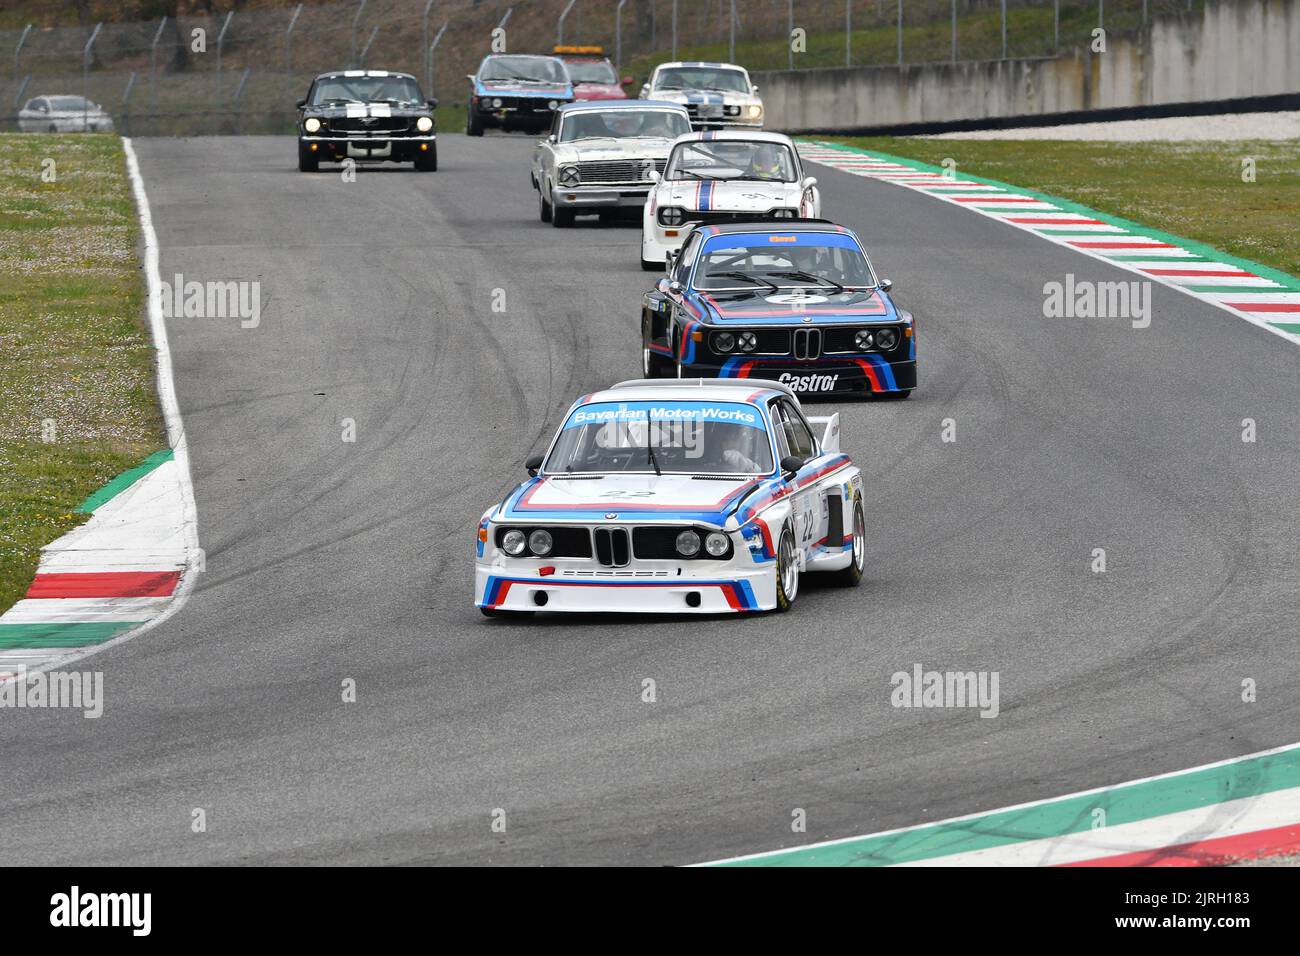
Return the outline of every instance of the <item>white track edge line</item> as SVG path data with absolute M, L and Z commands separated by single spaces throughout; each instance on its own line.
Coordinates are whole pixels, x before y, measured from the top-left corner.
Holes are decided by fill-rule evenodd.
M 81 660 L 125 642 L 167 621 L 183 607 L 194 587 L 196 572 L 193 560 L 199 550 L 196 513 L 187 443 L 174 385 L 173 368 L 166 327 L 161 306 L 160 252 L 147 195 L 131 139 L 122 136 L 122 143 L 145 248 L 144 270 L 146 279 L 149 323 L 154 343 L 156 364 L 156 388 L 181 485 L 182 507 L 182 528 L 186 557 L 179 581 L 168 606 L 157 616 L 107 641 L 62 655 L 26 673 L 33 674 Z

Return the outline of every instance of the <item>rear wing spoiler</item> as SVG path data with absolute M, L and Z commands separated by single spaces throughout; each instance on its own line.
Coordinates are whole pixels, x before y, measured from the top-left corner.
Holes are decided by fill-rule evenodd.
M 821 449 L 824 454 L 840 454 L 840 420 L 838 412 L 829 416 L 819 417 L 809 417 L 807 422 L 815 428 L 821 426 L 823 430 L 820 440 Z

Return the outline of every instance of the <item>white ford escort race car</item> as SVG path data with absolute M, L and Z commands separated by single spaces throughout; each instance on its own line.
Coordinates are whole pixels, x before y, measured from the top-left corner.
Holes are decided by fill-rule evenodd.
M 736 64 L 709 62 L 672 62 L 658 65 L 641 91 L 640 98 L 681 103 L 688 110 L 693 128 L 697 130 L 741 129 L 762 129 L 765 109 L 746 70 Z
M 662 176 L 651 174 L 657 180 L 644 206 L 641 259 L 642 268 L 648 271 L 663 270 L 667 255 L 678 250 L 691 222 L 708 224 L 821 217 L 821 201 L 816 179 L 805 175 L 795 144 L 788 136 L 774 133 L 726 131 L 689 134 L 676 140 Z
M 580 398 L 569 409 L 546 454 L 526 461 L 530 477 L 481 517 L 476 534 L 476 605 L 488 616 L 542 610 L 572 612 L 707 613 L 788 610 L 797 597 L 801 574 L 816 572 L 850 587 L 861 581 L 866 553 L 861 472 L 839 448 L 839 416 L 806 419 L 794 392 L 784 385 L 719 379 L 635 380 Z

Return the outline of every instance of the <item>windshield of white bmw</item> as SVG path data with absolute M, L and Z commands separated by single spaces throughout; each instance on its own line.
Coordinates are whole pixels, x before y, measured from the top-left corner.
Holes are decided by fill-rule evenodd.
M 794 182 L 797 178 L 797 166 L 790 149 L 785 144 L 759 141 L 718 140 L 684 143 L 674 149 L 663 178 L 671 180 L 696 179 L 761 181 L 768 182 Z
M 522 56 L 496 56 L 488 58 L 483 64 L 478 79 L 483 82 L 514 81 L 524 83 L 551 84 L 568 84 L 568 77 L 564 66 L 558 59 L 544 57 Z
M 713 67 L 674 67 L 661 70 L 656 79 L 654 89 L 663 91 L 684 90 L 694 90 L 716 92 L 733 92 L 751 94 L 750 87 L 743 72 L 739 70 Z
M 377 77 L 354 77 L 340 76 L 318 80 L 313 87 L 310 106 L 323 106 L 374 103 L 387 103 L 393 105 L 420 105 L 424 103 L 417 83 L 412 78 L 399 76 Z
M 756 407 L 740 403 L 665 400 L 660 402 L 639 401 L 590 403 L 576 408 L 565 423 L 544 467 L 549 475 L 633 473 L 699 475 L 770 475 L 774 470 L 771 444 L 763 415 Z
M 585 139 L 600 138 L 650 138 L 673 139 L 690 132 L 689 120 L 685 115 L 668 110 L 618 108 L 598 111 L 568 113 L 564 118 L 559 135 L 559 142 L 572 142 Z
M 746 236 L 715 239 L 702 253 L 696 267 L 692 286 L 700 291 L 719 292 L 726 291 L 771 292 L 795 289 L 834 293 L 875 288 L 878 283 L 864 254 L 843 237 L 833 237 L 824 245 L 816 244 L 816 239 L 799 238 L 798 244 L 778 244 L 770 240 L 787 238 L 782 236 L 764 237 L 758 241 Z
M 613 67 L 609 62 L 601 60 L 570 60 L 564 62 L 570 78 L 573 83 L 580 83 L 618 85 L 618 77 Z

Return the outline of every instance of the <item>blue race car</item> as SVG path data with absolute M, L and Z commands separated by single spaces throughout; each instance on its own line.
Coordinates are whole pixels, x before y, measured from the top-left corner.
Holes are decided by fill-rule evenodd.
M 482 136 L 485 128 L 495 127 L 507 130 L 523 130 L 536 133 L 551 127 L 554 112 L 559 106 L 574 101 L 575 94 L 563 61 L 553 56 L 506 54 L 492 54 L 483 59 L 476 74 L 468 76 L 472 88 L 467 109 L 467 135 Z
M 844 227 L 820 220 L 762 220 L 699 225 L 690 230 L 680 250 L 668 258 L 667 273 L 643 299 L 642 320 L 643 372 L 647 378 L 686 377 L 761 379 L 782 383 L 802 395 L 852 393 L 907 398 L 917 384 L 915 323 L 912 314 L 897 307 L 890 296 L 891 282 L 877 278 L 856 236 Z

